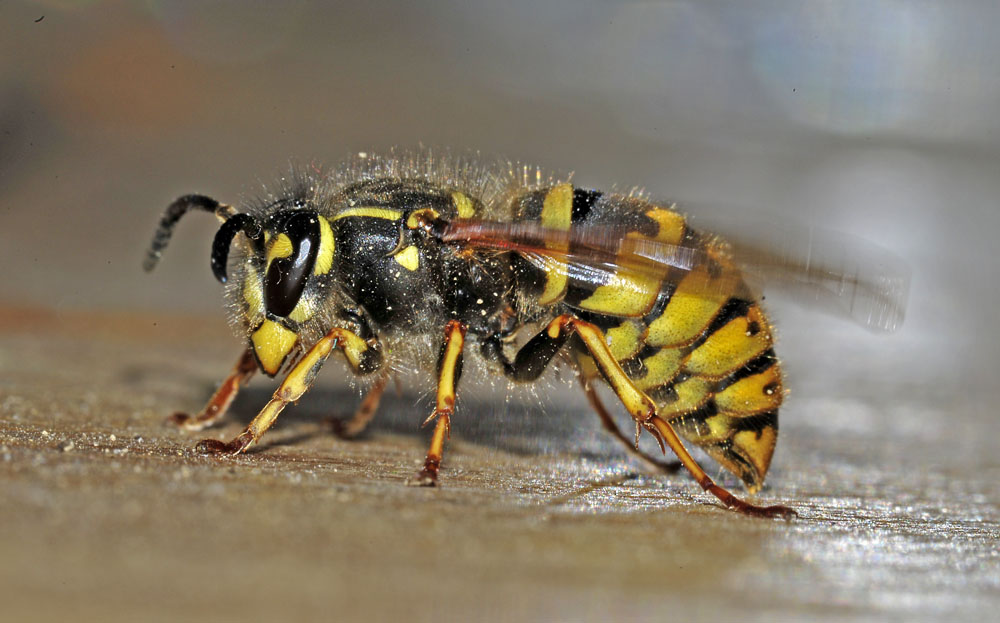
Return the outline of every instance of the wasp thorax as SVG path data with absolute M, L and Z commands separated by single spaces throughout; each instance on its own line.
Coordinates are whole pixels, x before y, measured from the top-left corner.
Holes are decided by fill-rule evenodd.
M 320 226 L 318 214 L 311 211 L 284 211 L 274 215 L 266 227 L 269 237 L 266 255 L 267 266 L 264 281 L 264 302 L 267 312 L 276 316 L 288 317 L 296 307 L 315 264 L 320 244 Z

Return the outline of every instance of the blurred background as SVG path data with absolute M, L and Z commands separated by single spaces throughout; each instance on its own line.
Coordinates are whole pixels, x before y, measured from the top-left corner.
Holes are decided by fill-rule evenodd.
M 332 603 L 358 621 L 387 606 L 406 619 L 441 620 L 446 599 L 473 620 L 662 620 L 664 609 L 714 620 L 847 620 L 987 619 L 997 610 L 1000 529 L 998 363 L 996 234 L 1000 225 L 1000 3 L 893 0 L 786 1 L 337 3 L 300 0 L 10 0 L 0 3 L 0 521 L 0 582 L 12 617 L 86 620 L 86 604 L 107 614 L 93 620 L 287 617 L 290 602 L 328 617 Z M 217 223 L 205 214 L 184 219 L 155 274 L 141 272 L 143 254 L 164 207 L 182 193 L 201 192 L 232 203 L 258 193 L 295 163 L 332 167 L 353 153 L 423 146 L 531 162 L 598 189 L 639 187 L 732 224 L 760 218 L 857 236 L 899 255 L 913 273 L 907 316 L 899 332 L 882 336 L 766 291 L 791 394 L 782 410 L 782 435 L 764 498 L 800 509 L 797 522 L 761 522 L 721 511 L 685 476 L 644 476 L 590 414 L 580 392 L 542 390 L 517 404 L 464 391 L 446 464 L 447 485 L 432 491 L 400 485 L 419 465 L 429 431 L 418 431 L 431 385 L 411 385 L 402 397 L 389 395 L 371 436 L 355 444 L 333 440 L 324 417 L 354 407 L 353 394 L 329 386 L 346 375 L 340 363 L 328 367 L 319 386 L 284 417 L 257 453 L 219 462 L 193 453 L 194 438 L 233 436 L 274 390 L 269 382 L 249 387 L 220 428 L 192 435 L 161 424 L 166 412 L 198 408 L 241 348 L 230 336 L 207 256 Z
M 904 258 L 914 274 L 907 322 L 894 336 L 873 336 L 859 327 L 778 301 L 771 304 L 795 401 L 809 396 L 795 422 L 939 439 L 986 448 L 985 436 L 963 433 L 965 421 L 998 430 L 992 411 L 1000 334 L 993 329 L 998 298 L 994 236 L 1000 221 L 1000 74 L 998 70 L 1000 6 L 979 2 L 930 3 L 886 0 L 714 2 L 383 3 L 47 0 L 4 2 L 0 14 L 0 303 L 59 310 L 122 309 L 205 314 L 223 324 L 220 293 L 207 265 L 214 220 L 195 216 L 183 222 L 155 275 L 142 274 L 140 260 L 163 207 L 181 193 L 200 192 L 231 201 L 254 194 L 296 162 L 333 166 L 353 152 L 423 145 L 511 158 L 574 174 L 577 184 L 599 188 L 643 186 L 655 197 L 787 216 L 805 225 L 842 231 L 875 242 Z M 825 396 L 865 395 L 864 407 L 844 415 L 815 401 Z

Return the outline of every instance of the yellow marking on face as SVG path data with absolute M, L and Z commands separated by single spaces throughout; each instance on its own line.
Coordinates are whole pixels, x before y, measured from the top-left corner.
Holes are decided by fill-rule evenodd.
M 691 352 L 684 368 L 693 373 L 716 378 L 729 374 L 769 348 L 772 344 L 766 321 L 756 305 L 751 307 L 746 316 L 735 318 L 714 333 L 700 346 Z M 756 326 L 756 332 L 751 330 L 751 323 Z
M 313 271 L 313 275 L 320 275 L 329 272 L 332 267 L 335 254 L 335 241 L 329 221 L 323 216 L 319 216 L 320 234 L 320 243 Z
M 783 398 L 783 392 L 781 386 L 781 375 L 777 365 L 773 365 L 763 372 L 741 379 L 715 395 L 715 401 L 720 411 L 731 412 L 735 414 L 750 414 L 773 410 L 779 407 Z
M 416 229 L 421 226 L 421 219 L 433 220 L 439 218 L 439 213 L 433 209 L 427 208 L 425 209 L 416 210 L 408 216 L 406 224 L 409 229 Z
M 634 380 L 639 389 L 644 391 L 661 386 L 671 381 L 680 369 L 682 361 L 681 351 L 675 349 L 663 349 L 655 354 L 644 359 L 643 363 L 648 370 L 643 378 Z
M 608 329 L 605 333 L 610 351 L 616 360 L 620 362 L 630 358 L 639 352 L 642 346 L 640 339 L 642 331 L 635 322 L 627 321 L 616 327 Z
M 282 364 L 295 345 L 298 339 L 298 335 L 279 324 L 266 319 L 251 335 L 251 341 L 256 355 L 264 372 L 270 376 L 274 376 L 280 369 Z
M 416 271 L 419 267 L 419 252 L 416 246 L 410 245 L 393 255 L 394 260 L 406 269 L 410 271 Z
M 263 315 L 263 294 L 260 280 L 256 278 L 255 273 L 251 273 L 244 282 L 243 287 L 243 299 L 248 303 L 247 318 L 254 323 L 256 319 Z
M 388 220 L 397 220 L 401 218 L 402 212 L 397 210 L 375 207 L 359 207 L 355 208 L 350 208 L 343 210 L 334 216 L 332 221 L 337 221 L 344 218 L 357 217 L 363 217 L 376 218 Z
M 571 225 L 573 193 L 572 184 L 566 183 L 555 186 L 548 191 L 544 199 L 541 214 L 541 226 L 548 228 L 563 231 L 568 231 Z M 568 267 L 565 261 L 554 260 L 546 272 L 546 279 L 543 291 L 538 299 L 538 304 L 547 305 L 557 302 L 565 295 L 568 284 Z M 554 247 L 550 242 L 550 248 L 564 251 L 568 250 L 568 244 L 557 243 Z
M 290 257 L 293 252 L 293 245 L 289 237 L 286 234 L 282 233 L 277 235 L 268 250 L 267 257 L 268 264 L 275 259 Z
M 267 249 L 266 258 L 265 273 L 269 270 L 272 262 L 277 259 L 289 257 L 292 253 L 294 249 L 290 239 L 286 234 L 282 233 L 274 237 L 270 245 Z
M 303 323 L 310 319 L 315 311 L 312 305 L 307 304 L 305 300 L 300 300 L 289 315 L 288 318 L 298 323 Z
M 646 341 L 650 346 L 678 346 L 691 342 L 703 332 L 730 296 L 729 292 L 713 289 L 712 280 L 706 267 L 699 267 L 684 277 L 671 297 L 663 313 L 649 325 Z
M 475 209 L 471 200 L 464 194 L 456 191 L 452 193 L 452 201 L 456 208 L 460 218 L 470 218 L 475 215 Z

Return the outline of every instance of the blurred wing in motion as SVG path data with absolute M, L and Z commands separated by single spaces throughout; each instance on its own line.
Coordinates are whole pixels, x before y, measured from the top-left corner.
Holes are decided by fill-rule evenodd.
M 788 221 L 759 221 L 741 224 L 740 233 L 731 240 L 732 253 L 751 281 L 761 280 L 766 288 L 787 292 L 797 301 L 828 313 L 849 318 L 856 323 L 875 332 L 889 333 L 897 330 L 903 324 L 909 294 L 910 270 L 906 262 L 888 250 L 861 238 L 833 230 L 810 227 Z
M 724 240 L 708 234 L 693 234 L 680 244 L 670 244 L 643 237 L 625 228 L 603 225 L 576 225 L 568 231 L 547 228 L 534 221 L 509 223 L 460 219 L 447 224 L 441 239 L 473 248 L 515 252 L 543 271 L 566 270 L 569 280 L 597 286 L 635 281 L 639 289 L 648 289 L 652 280 L 678 283 L 686 277 L 685 291 L 693 290 L 707 298 L 738 292 L 755 299 L 758 290 L 783 290 L 792 293 L 795 299 L 823 311 L 847 318 L 875 332 L 894 332 L 903 322 L 908 295 L 910 275 L 907 264 L 890 252 L 864 240 L 836 232 L 783 223 L 763 223 L 741 228 L 739 234 Z

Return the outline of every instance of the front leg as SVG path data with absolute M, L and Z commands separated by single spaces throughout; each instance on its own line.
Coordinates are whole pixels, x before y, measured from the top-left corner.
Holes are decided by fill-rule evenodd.
M 186 413 L 178 412 L 171 415 L 167 420 L 185 430 L 194 431 L 199 431 L 211 425 L 224 415 L 235 398 L 240 387 L 246 384 L 259 367 L 251 349 L 247 349 L 241 356 L 230 375 L 226 378 L 200 413 L 194 416 Z
M 445 337 L 438 363 L 438 382 L 436 408 L 423 424 L 437 420 L 430 447 L 426 457 L 424 467 L 409 484 L 420 486 L 436 486 L 445 440 L 450 437 L 450 417 L 454 411 L 456 387 L 462 372 L 463 349 L 467 327 L 456 320 L 450 320 L 445 328 Z
M 290 402 L 296 401 L 308 390 L 322 366 L 334 348 L 341 348 L 353 369 L 359 372 L 370 372 L 381 366 L 381 350 L 373 339 L 371 344 L 347 329 L 334 328 L 314 344 L 311 348 L 291 370 L 274 393 L 272 398 L 242 433 L 229 442 L 211 439 L 203 440 L 195 448 L 203 453 L 218 453 L 239 454 L 259 439 L 269 429 L 285 406 Z

